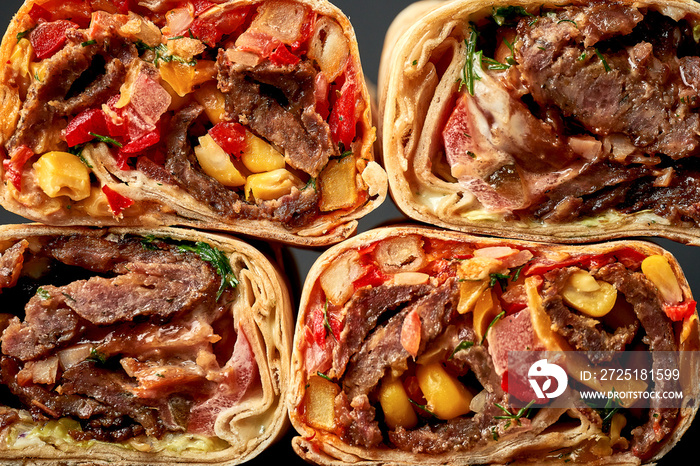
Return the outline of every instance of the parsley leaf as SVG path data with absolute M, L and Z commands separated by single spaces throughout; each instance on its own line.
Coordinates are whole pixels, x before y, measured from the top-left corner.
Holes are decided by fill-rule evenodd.
M 470 341 L 461 341 L 455 348 L 448 358 L 448 360 L 452 360 L 457 352 L 470 348 L 474 345 L 474 342 Z
M 197 242 L 194 246 L 186 245 L 178 245 L 178 249 L 181 251 L 195 252 L 205 261 L 210 263 L 215 269 L 217 273 L 221 278 L 221 283 L 217 295 L 217 300 L 227 287 L 235 288 L 239 283 L 233 272 L 229 259 L 222 251 L 214 248 L 208 244 L 203 242 Z

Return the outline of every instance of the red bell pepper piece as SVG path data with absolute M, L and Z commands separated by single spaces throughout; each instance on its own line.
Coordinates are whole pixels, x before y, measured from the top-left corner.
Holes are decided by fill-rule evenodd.
M 157 125 L 155 130 L 150 132 L 138 139 L 131 141 L 120 149 L 120 153 L 128 154 L 131 156 L 135 155 L 156 144 L 161 140 L 160 125 Z
M 340 95 L 334 104 L 328 121 L 330 128 L 332 137 L 335 142 L 343 144 L 345 151 L 349 149 L 356 133 L 356 116 L 355 118 L 356 102 L 357 86 L 352 76 L 347 76 L 346 80 L 341 89 Z
M 206 0 L 193 0 L 192 4 L 194 8 L 194 16 L 196 17 L 215 6 L 216 4 L 210 1 Z
M 295 65 L 300 62 L 300 58 L 290 52 L 284 44 L 280 44 L 275 50 L 269 57 L 272 63 L 277 66 Z
M 321 348 L 325 348 L 326 334 L 326 330 L 324 324 L 324 319 L 323 310 L 319 309 L 313 315 L 310 325 L 314 340 Z
M 62 134 L 66 141 L 69 147 L 71 147 L 91 141 L 95 137 L 89 133 L 103 135 L 110 134 L 108 128 L 104 112 L 100 109 L 89 109 L 81 112 L 75 118 L 69 122 L 68 126 L 63 130 Z
M 112 212 L 115 217 L 120 216 L 123 210 L 134 204 L 133 200 L 122 195 L 110 188 L 110 187 L 106 185 L 101 188 L 106 197 L 109 205 Z
M 213 47 L 218 43 L 225 34 L 231 34 L 244 23 L 250 7 L 246 7 L 232 11 L 228 11 L 216 17 L 212 18 L 208 17 L 204 18 L 200 17 L 195 19 L 190 28 L 193 35 L 208 46 Z
M 70 29 L 76 29 L 79 27 L 76 23 L 66 20 L 58 20 L 51 22 L 41 22 L 33 29 L 29 35 L 29 39 L 36 55 L 37 59 L 42 60 L 52 56 L 65 46 L 66 38 L 66 31 Z
M 355 290 L 368 286 L 375 287 L 380 285 L 387 281 L 389 277 L 384 274 L 376 267 L 367 267 L 364 274 L 360 278 L 353 282 L 353 286 Z
M 51 21 L 52 17 L 51 13 L 47 9 L 40 5 L 35 3 L 32 6 L 28 14 L 31 19 L 36 23 L 41 19 L 47 21 Z
M 10 158 L 3 160 L 3 168 L 5 171 L 6 178 L 14 185 L 17 190 L 21 192 L 21 179 L 23 168 L 26 163 L 35 153 L 26 145 L 22 145 L 15 148 L 10 155 Z
M 688 300 L 676 305 L 664 305 L 663 309 L 667 316 L 674 322 L 683 320 L 691 316 L 695 312 L 697 304 L 695 300 Z
M 223 150 L 237 158 L 240 158 L 242 152 L 245 147 L 245 128 L 240 124 L 233 122 L 221 122 L 212 127 L 208 132 L 214 140 Z

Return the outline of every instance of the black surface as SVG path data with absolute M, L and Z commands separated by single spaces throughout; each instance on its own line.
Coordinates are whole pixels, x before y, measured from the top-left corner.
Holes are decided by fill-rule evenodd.
M 368 80 L 375 82 L 385 33 L 392 20 L 411 1 L 399 0 L 333 0 L 350 19 L 355 29 L 359 44 L 364 72 Z M 281 253 L 286 260 L 285 269 L 292 286 L 292 292 L 297 303 L 301 286 L 308 270 L 319 255 L 320 251 L 284 247 Z M 700 248 L 682 245 L 666 240 L 653 240 L 672 252 L 679 261 L 693 290 L 700 289 Z M 682 440 L 659 464 L 659 466 L 681 464 L 700 464 L 693 444 L 700 439 L 698 421 L 691 427 Z M 247 464 L 256 465 L 269 465 L 275 462 L 286 465 L 306 464 L 293 453 L 290 444 L 293 432 L 291 431 L 278 443 Z M 360 221 L 360 232 L 379 226 L 406 221 L 406 217 L 400 212 L 389 197 L 382 206 Z M 0 11 L 0 25 L 7 25 L 11 17 L 21 4 L 22 0 L 2 0 L 2 7 Z M 0 224 L 25 222 L 25 220 L 0 208 Z

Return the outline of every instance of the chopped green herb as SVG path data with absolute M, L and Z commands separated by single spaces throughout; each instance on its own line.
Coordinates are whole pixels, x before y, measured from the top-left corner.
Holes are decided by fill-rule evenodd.
M 185 38 L 185 36 L 181 35 L 177 36 L 176 36 L 166 39 L 169 40 L 177 40 Z
M 332 382 L 332 379 L 328 376 L 327 375 L 322 373 L 319 371 L 317 371 L 317 375 L 320 377 L 329 381 Z
M 326 299 L 323 310 L 324 321 L 323 324 L 327 334 L 330 333 L 330 334 L 336 342 L 338 341 L 335 335 L 334 334 L 329 322 L 328 317 L 328 300 L 326 297 Z
M 486 68 L 489 70 L 504 70 L 509 69 L 511 65 L 499 62 L 494 59 L 493 59 L 486 57 L 482 57 L 482 65 L 486 63 Z
M 543 46 L 538 46 L 537 48 L 542 51 L 546 51 L 546 48 Z
M 37 290 L 36 294 L 43 300 L 47 300 L 51 297 L 48 291 L 41 287 L 40 286 Z
M 153 250 L 151 251 L 160 250 L 162 249 L 155 244 L 155 242 L 159 240 L 154 236 L 156 235 L 147 235 L 141 239 L 141 243 L 143 248 L 147 250 Z
M 513 281 L 511 282 L 516 282 L 518 280 L 523 269 L 527 264 L 527 263 L 518 267 L 513 275 L 511 279 Z
M 409 402 L 418 408 L 432 416 L 437 417 L 434 413 L 427 408 L 427 405 L 422 405 L 409 398 Z
M 497 430 L 495 426 L 491 428 L 492 437 L 494 441 L 497 441 L 499 437 L 497 431 Z
M 469 38 L 464 40 L 466 47 L 466 61 L 463 69 L 462 78 L 459 87 L 459 91 L 465 84 L 470 95 L 474 95 L 474 81 L 482 78 L 476 74 L 474 70 L 475 60 L 481 60 L 481 52 L 476 52 L 476 46 L 478 35 L 478 33 L 473 25 L 471 25 Z
M 72 296 L 64 292 L 62 292 L 62 294 L 66 299 L 71 301 L 73 302 L 77 302 Z
M 160 373 L 159 373 L 154 374 L 158 377 L 163 378 L 165 378 L 165 375 L 164 375 Z
M 577 60 L 580 61 L 582 61 L 586 59 L 587 55 L 586 51 L 584 51 L 578 58 Z
M 455 348 L 448 358 L 448 360 L 452 360 L 455 354 L 460 351 L 470 348 L 474 345 L 474 342 L 470 341 L 461 341 Z
M 511 20 L 523 16 L 527 16 L 531 17 L 535 15 L 533 15 L 520 6 L 509 6 L 505 7 L 501 7 L 497 8 L 492 12 L 492 16 L 497 25 L 502 26 Z
M 490 329 L 501 319 L 505 316 L 506 312 L 502 311 L 494 318 L 488 326 L 482 338 L 481 343 L 482 345 L 485 340 L 487 336 Z
M 24 38 L 28 35 L 29 35 L 33 28 L 32 28 L 24 31 L 20 32 L 16 35 L 16 39 L 18 43 L 22 38 Z
M 310 178 L 302 189 L 301 188 L 302 191 L 306 189 L 310 186 L 312 186 L 315 192 L 316 190 L 317 192 L 317 187 L 316 178 Z
M 197 242 L 195 246 L 179 245 L 178 248 L 181 251 L 188 251 L 197 253 L 203 260 L 210 263 L 215 269 L 217 273 L 221 278 L 221 283 L 217 295 L 217 300 L 227 287 L 235 288 L 239 283 L 233 272 L 229 259 L 221 250 L 214 248 L 208 244 L 203 242 Z
M 93 347 L 90 352 L 90 356 L 86 359 L 93 361 L 101 365 L 102 365 L 106 364 L 107 358 L 105 354 L 100 352 L 95 348 Z
M 87 40 L 89 41 L 82 42 L 81 45 L 83 47 L 87 47 L 87 46 L 96 44 L 96 40 Z
M 161 62 L 167 63 L 174 61 L 190 66 L 195 66 L 197 63 L 197 59 L 187 60 L 177 55 L 172 54 L 165 44 L 160 44 L 154 47 L 150 46 L 139 39 L 135 44 L 140 54 L 146 51 L 152 51 L 155 55 L 153 63 L 157 68 Z
M 416 66 L 418 64 L 418 60 L 413 60 L 412 65 L 412 66 Z
M 476 159 L 477 157 L 477 156 L 474 152 L 470 151 L 467 151 L 467 155 L 472 158 Z
M 611 69 L 607 62 L 601 53 L 596 47 L 594 50 L 596 54 L 601 61 L 603 65 L 606 72 L 610 72 L 612 70 Z
M 564 19 L 559 21 L 558 20 L 557 24 L 561 24 L 562 23 L 567 22 L 572 24 L 578 29 L 577 23 L 575 21 L 567 19 Z
M 351 156 L 353 155 L 353 151 L 351 150 L 347 150 L 343 152 L 342 152 L 340 156 L 339 155 L 339 160 L 341 160 L 349 156 Z
M 97 140 L 101 142 L 109 144 L 120 148 L 124 146 L 123 145 L 117 141 L 109 137 L 100 135 L 92 132 L 88 132 L 88 134 L 92 136 Z
M 507 289 L 508 280 L 512 277 L 508 274 L 492 273 L 491 272 L 489 286 L 491 287 L 495 286 L 496 283 L 500 283 L 503 290 Z
M 526 406 L 522 408 L 516 413 L 511 413 L 510 410 L 499 404 L 495 402 L 495 406 L 505 412 L 505 415 L 498 416 L 494 416 L 494 419 L 502 419 L 517 420 L 518 425 L 522 425 L 520 419 L 524 417 L 528 418 L 530 414 L 532 405 L 536 402 L 533 400 L 526 405 Z

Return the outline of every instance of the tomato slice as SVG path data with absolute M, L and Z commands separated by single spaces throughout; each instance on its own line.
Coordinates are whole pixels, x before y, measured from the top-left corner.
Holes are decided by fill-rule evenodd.
M 50 57 L 62 49 L 66 41 L 66 31 L 70 29 L 76 29 L 79 27 L 76 23 L 66 20 L 58 20 L 51 22 L 41 22 L 33 29 L 29 35 L 29 39 L 33 48 L 37 59 L 42 60 Z
M 691 316 L 695 312 L 697 304 L 695 300 L 688 300 L 676 305 L 664 305 L 663 309 L 666 315 L 674 322 L 681 321 Z
M 357 85 L 352 76 L 347 76 L 346 80 L 341 89 L 340 94 L 334 104 L 328 121 L 333 139 L 336 143 L 343 144 L 345 150 L 349 149 L 356 133 L 356 118 L 355 114 L 356 108 Z

